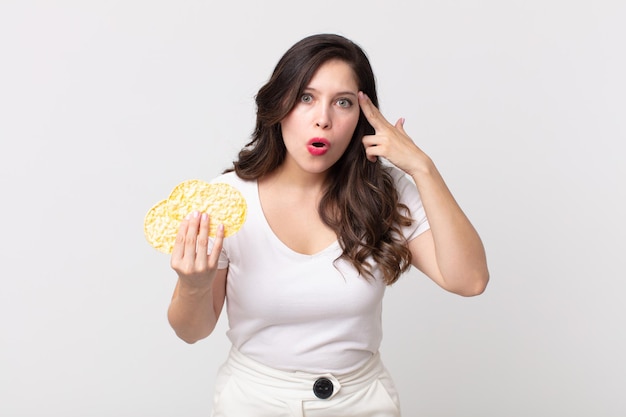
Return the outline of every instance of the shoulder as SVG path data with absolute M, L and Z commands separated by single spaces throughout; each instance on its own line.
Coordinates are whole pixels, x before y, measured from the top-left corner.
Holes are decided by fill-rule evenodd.
M 415 184 L 411 177 L 404 172 L 400 169 L 392 165 L 385 165 L 383 168 L 389 175 L 392 179 L 396 187 L 399 191 L 403 190 L 407 187 L 412 188 L 416 188 Z
M 408 242 L 413 239 L 430 228 L 423 205 L 420 194 L 414 181 L 408 174 L 394 166 L 385 166 L 385 169 L 394 181 L 398 194 L 399 203 L 403 204 L 408 210 L 409 215 L 413 221 L 410 226 L 402 226 L 402 233 Z
M 419 191 L 414 181 L 410 176 L 400 169 L 391 165 L 385 165 L 384 170 L 389 174 L 393 181 L 401 203 L 406 205 L 413 211 L 421 211 L 423 210 L 421 198 Z
M 230 185 L 235 186 L 246 184 L 252 182 L 242 179 L 233 171 L 230 172 L 224 173 L 217 176 L 210 180 L 210 183 L 226 183 Z
M 228 184 L 237 189 L 245 195 L 249 193 L 254 193 L 256 189 L 256 180 L 245 180 L 241 178 L 233 171 L 216 176 L 209 182 L 213 184 L 220 183 L 224 183 Z

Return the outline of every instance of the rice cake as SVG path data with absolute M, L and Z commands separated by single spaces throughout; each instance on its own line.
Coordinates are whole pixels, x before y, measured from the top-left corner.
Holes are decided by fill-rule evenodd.
M 144 233 L 147 240 L 155 249 L 168 254 L 172 253 L 176 237 L 180 223 L 180 221 L 175 220 L 168 215 L 167 208 L 167 200 L 162 200 L 153 206 L 146 215 L 144 221 Z
M 224 224 L 224 236 L 228 237 L 239 231 L 245 221 L 247 212 L 247 205 L 243 196 L 237 189 L 226 183 L 209 183 L 198 180 L 187 180 L 177 185 L 172 191 L 167 199 L 156 204 L 147 214 L 144 221 L 144 232 L 149 243 L 158 250 L 167 253 L 172 253 L 174 244 L 180 223 L 187 215 L 195 211 L 208 213 L 210 223 L 209 236 L 216 237 L 218 224 Z

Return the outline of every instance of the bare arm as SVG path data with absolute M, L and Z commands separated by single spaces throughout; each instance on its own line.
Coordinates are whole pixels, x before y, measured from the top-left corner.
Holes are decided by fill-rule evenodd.
M 177 236 L 171 260 L 171 265 L 178 275 L 178 279 L 168 311 L 168 319 L 176 334 L 183 340 L 189 343 L 193 343 L 210 335 L 215 328 L 225 301 L 227 269 L 218 270 L 217 266 L 223 240 L 223 228 L 219 227 L 212 252 L 208 254 L 208 241 L 209 219 L 206 214 L 193 213 L 182 222 Z
M 480 294 L 485 290 L 489 277 L 484 247 L 478 234 L 453 197 L 433 164 L 426 172 L 411 175 L 418 186 L 431 229 L 409 242 L 409 247 L 413 255 L 413 264 L 444 289 L 463 296 L 472 296 Z
M 486 287 L 489 277 L 484 247 L 478 234 L 457 203 L 431 159 L 414 143 L 404 130 L 402 118 L 394 126 L 386 120 L 366 95 L 359 95 L 359 101 L 362 111 L 375 130 L 375 135 L 365 136 L 363 142 L 369 159 L 375 161 L 378 156 L 384 157 L 411 176 L 417 185 L 431 229 L 408 243 L 413 256 L 413 265 L 423 272 L 444 289 L 463 296 L 471 296 L 481 294 Z
M 212 286 L 202 289 L 192 287 L 188 288 L 179 280 L 176 285 L 168 311 L 168 319 L 171 326 L 180 338 L 188 343 L 193 343 L 210 335 L 213 331 L 219 319 L 225 300 L 227 269 L 217 270 Z

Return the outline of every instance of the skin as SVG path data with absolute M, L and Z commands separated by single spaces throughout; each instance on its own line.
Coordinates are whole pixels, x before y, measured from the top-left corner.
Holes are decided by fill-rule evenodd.
M 298 177 L 295 181 L 301 182 L 305 185 L 312 182 L 319 183 L 323 181 L 329 168 L 336 163 L 343 154 L 349 144 L 360 114 L 358 102 L 358 86 L 353 72 L 349 66 L 342 61 L 334 60 L 326 63 L 320 67 L 304 91 L 299 101 L 281 123 L 281 129 L 285 145 L 287 149 L 286 159 L 280 169 Z M 306 147 L 308 140 L 317 137 L 327 138 L 331 144 L 328 152 L 322 156 L 311 156 Z
M 356 78 L 350 67 L 342 61 L 334 60 L 323 64 L 314 75 L 300 100 L 281 123 L 287 154 L 285 161 L 277 170 L 259 180 L 259 194 L 265 217 L 278 238 L 295 251 L 306 254 L 314 254 L 326 248 L 338 238 L 321 220 L 317 208 L 328 170 L 341 156 L 348 145 L 361 110 L 375 130 L 375 134 L 364 137 L 362 142 L 369 160 L 374 161 L 379 157 L 383 157 L 411 176 L 418 187 L 431 229 L 408 243 L 413 256 L 413 265 L 445 290 L 464 296 L 473 296 L 483 293 L 489 278 L 484 248 L 477 233 L 455 200 L 432 161 L 413 141 L 404 129 L 404 118 L 393 124 L 389 123 L 367 96 L 358 90 Z M 217 262 L 223 241 L 223 232 L 218 231 L 213 251 L 207 256 L 209 221 L 207 214 L 193 213 L 181 223 L 170 263 L 179 276 L 168 312 L 169 321 L 179 337 L 191 344 L 208 336 L 214 329 L 225 301 L 227 269 L 217 270 Z M 331 143 L 329 150 L 323 156 L 313 156 L 306 149 L 307 142 L 314 137 L 324 137 Z
M 359 100 L 361 109 L 375 130 L 375 134 L 364 137 L 363 141 L 368 159 L 373 160 L 377 157 L 384 157 L 411 176 L 418 187 L 431 229 L 409 242 L 409 248 L 413 255 L 413 265 L 446 290 L 464 296 L 473 296 L 481 294 L 485 289 L 489 279 L 484 247 L 478 234 L 457 203 L 431 159 L 415 144 L 404 129 L 404 119 L 399 119 L 394 126 L 387 121 L 365 94 L 359 93 Z
M 337 239 L 336 233 L 321 221 L 317 210 L 327 173 L 342 155 L 349 144 L 360 114 L 358 102 L 358 86 L 353 72 L 349 66 L 341 61 L 330 61 L 320 67 L 303 93 L 301 99 L 280 124 L 287 152 L 284 163 L 276 170 L 259 181 L 259 193 L 265 217 L 273 231 L 283 243 L 297 252 L 305 254 L 314 254 L 324 249 Z M 312 156 L 307 149 L 307 144 L 310 138 L 325 138 L 331 143 L 328 152 L 321 156 Z

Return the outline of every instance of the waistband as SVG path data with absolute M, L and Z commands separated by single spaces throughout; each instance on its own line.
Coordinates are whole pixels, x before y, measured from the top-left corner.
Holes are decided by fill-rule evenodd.
M 325 399 L 330 399 L 337 396 L 340 392 L 344 395 L 353 393 L 368 386 L 382 374 L 385 370 L 378 352 L 371 357 L 361 368 L 349 373 L 337 375 L 330 373 L 311 373 L 298 371 L 294 372 L 284 371 L 267 366 L 242 354 L 236 348 L 232 347 L 227 360 L 224 366 L 230 369 L 235 376 L 240 376 L 250 383 L 258 384 L 260 390 L 281 390 L 281 397 L 285 399 L 304 400 L 318 400 L 322 398 L 314 392 L 314 386 L 325 379 L 332 382 L 332 388 L 325 392 L 332 391 Z

